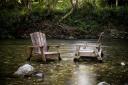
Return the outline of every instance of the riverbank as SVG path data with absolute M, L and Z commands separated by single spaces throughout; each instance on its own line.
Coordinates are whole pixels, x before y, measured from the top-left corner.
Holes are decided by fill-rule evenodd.
M 63 23 L 58 24 L 54 23 L 49 20 L 44 20 L 46 21 L 40 21 L 36 22 L 26 25 L 21 25 L 16 27 L 16 29 L 12 35 L 8 34 L 8 33 L 5 35 L 0 36 L 1 39 L 25 39 L 30 38 L 30 33 L 38 31 L 40 31 L 46 34 L 47 38 L 52 39 L 98 39 L 100 33 L 103 31 L 105 32 L 104 37 L 104 38 L 119 39 L 128 39 L 128 32 L 124 31 L 122 31 L 115 29 L 107 29 L 100 31 L 91 31 L 84 29 L 80 29 L 79 27 L 73 26 L 68 25 Z

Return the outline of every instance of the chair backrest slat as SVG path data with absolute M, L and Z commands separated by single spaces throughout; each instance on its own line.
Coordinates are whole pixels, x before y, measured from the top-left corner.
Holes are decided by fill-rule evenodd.
M 45 34 L 40 32 L 35 32 L 30 34 L 33 46 L 43 46 L 43 50 L 46 51 L 47 51 L 47 44 Z M 34 52 L 40 54 L 41 54 L 40 48 L 34 48 Z

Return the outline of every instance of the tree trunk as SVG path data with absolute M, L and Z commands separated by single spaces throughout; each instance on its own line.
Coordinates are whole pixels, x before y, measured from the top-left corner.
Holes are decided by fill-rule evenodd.
M 78 0 L 76 0 L 76 11 L 78 8 Z
M 78 6 L 78 0 L 70 0 L 73 10 L 77 10 Z
M 118 5 L 119 1 L 117 0 L 116 1 L 116 7 L 118 7 Z
M 21 0 L 21 3 L 23 7 L 26 7 L 31 10 L 32 9 L 31 4 L 32 6 L 32 0 Z
M 28 3 L 27 8 L 30 10 L 32 10 L 32 0 L 28 0 Z

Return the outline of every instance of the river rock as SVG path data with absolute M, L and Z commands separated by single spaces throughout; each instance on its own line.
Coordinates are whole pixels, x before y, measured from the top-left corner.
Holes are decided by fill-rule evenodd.
M 37 78 L 43 78 L 44 76 L 43 72 L 37 71 L 36 71 L 32 73 L 32 77 L 33 76 Z
M 29 64 L 25 64 L 21 66 L 18 68 L 18 70 L 13 74 L 15 75 L 22 76 L 31 75 L 34 70 L 34 67 Z

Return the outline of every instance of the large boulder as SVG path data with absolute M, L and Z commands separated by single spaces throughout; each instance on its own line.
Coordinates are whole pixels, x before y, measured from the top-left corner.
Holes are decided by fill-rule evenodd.
M 25 64 L 21 66 L 20 66 L 16 72 L 15 71 L 14 75 L 21 76 L 31 75 L 33 73 L 34 69 L 34 67 L 29 64 Z

